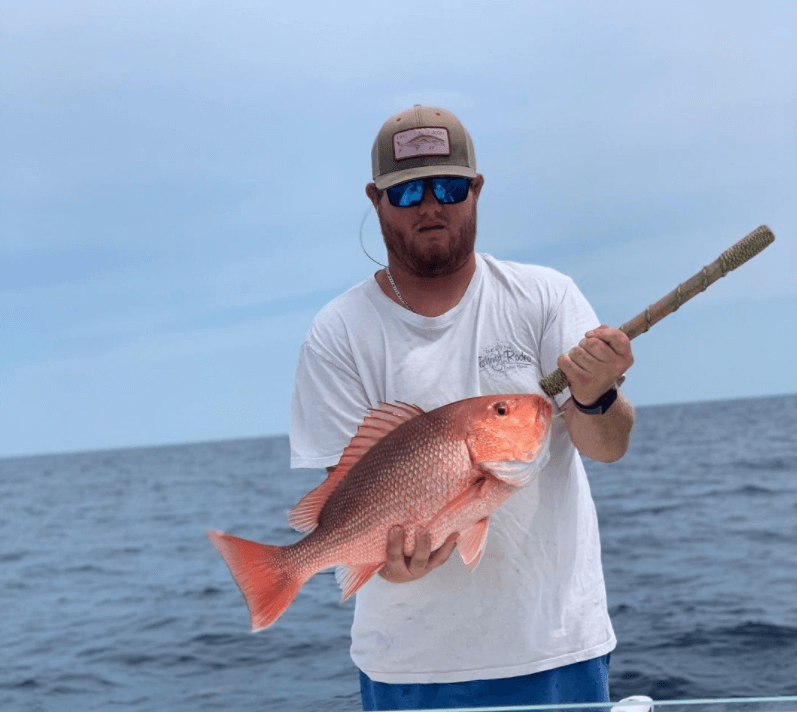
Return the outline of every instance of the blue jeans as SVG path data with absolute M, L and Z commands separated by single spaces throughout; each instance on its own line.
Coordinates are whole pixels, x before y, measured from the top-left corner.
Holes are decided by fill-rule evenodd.
M 393 684 L 374 682 L 360 670 L 361 696 L 364 710 L 410 710 L 463 707 L 530 705 L 540 704 L 602 702 L 609 702 L 609 673 L 610 653 L 601 657 L 525 676 L 488 680 L 480 680 L 452 683 L 408 684 Z

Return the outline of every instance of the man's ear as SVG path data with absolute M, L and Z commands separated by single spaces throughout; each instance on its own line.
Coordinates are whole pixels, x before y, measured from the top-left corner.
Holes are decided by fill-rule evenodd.
M 484 177 L 482 174 L 478 174 L 472 181 L 471 189 L 474 193 L 474 196 L 477 200 L 479 196 L 484 183 Z
M 372 182 L 367 184 L 365 190 L 368 197 L 371 201 L 374 206 L 374 208 L 378 210 L 378 206 L 380 194 L 380 191 L 376 187 L 375 183 Z

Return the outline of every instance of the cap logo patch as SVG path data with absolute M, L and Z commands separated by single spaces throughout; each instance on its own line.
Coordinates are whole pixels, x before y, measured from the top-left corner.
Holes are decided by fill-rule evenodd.
M 447 128 L 421 127 L 398 132 L 393 137 L 394 156 L 396 161 L 425 156 L 450 156 L 450 143 Z

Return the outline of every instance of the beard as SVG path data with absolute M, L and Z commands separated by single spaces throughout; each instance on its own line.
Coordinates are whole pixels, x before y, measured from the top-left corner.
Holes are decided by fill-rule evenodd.
M 427 278 L 447 276 L 457 271 L 467 262 L 475 247 L 477 217 L 475 203 L 472 210 L 463 222 L 458 234 L 447 245 L 439 244 L 427 246 L 422 250 L 415 247 L 406 239 L 405 233 L 379 216 L 380 224 L 386 248 L 389 254 L 395 259 L 411 274 L 417 277 Z

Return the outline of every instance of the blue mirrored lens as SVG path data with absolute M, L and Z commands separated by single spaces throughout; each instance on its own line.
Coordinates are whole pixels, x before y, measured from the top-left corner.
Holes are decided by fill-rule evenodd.
M 419 205 L 423 198 L 424 191 L 429 183 L 438 202 L 445 204 L 451 204 L 464 201 L 467 197 L 470 183 L 470 179 L 463 177 L 436 177 L 412 180 L 387 188 L 389 202 L 395 207 L 410 207 Z
M 420 204 L 423 198 L 424 186 L 424 179 L 417 179 L 398 184 L 387 189 L 389 202 L 396 207 L 407 207 Z
M 449 204 L 461 202 L 467 198 L 469 186 L 469 179 L 460 177 L 444 177 L 432 179 L 432 185 L 435 196 L 439 202 Z

